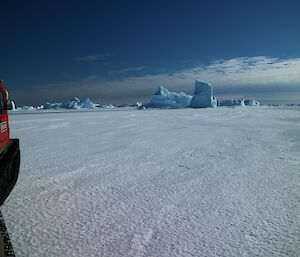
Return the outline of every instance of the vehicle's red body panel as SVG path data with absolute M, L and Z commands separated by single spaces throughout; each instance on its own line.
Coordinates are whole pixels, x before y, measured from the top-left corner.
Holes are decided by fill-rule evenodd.
M 6 110 L 4 111 L 0 111 L 0 152 L 10 141 L 9 130 L 8 115 Z M 6 93 L 3 86 L 2 82 L 0 80 L 0 96 L 2 99 L 2 103 L 5 103 L 6 101 Z
M 11 110 L 11 105 L 7 98 L 8 98 L 8 94 L 3 85 L 2 81 L 0 79 L 0 207 L 3 204 L 11 192 L 17 181 L 19 172 L 20 162 L 20 158 L 19 139 L 10 139 L 8 119 L 8 115 L 7 110 Z M 3 219 L 0 211 L 0 256 L 15 256 Z

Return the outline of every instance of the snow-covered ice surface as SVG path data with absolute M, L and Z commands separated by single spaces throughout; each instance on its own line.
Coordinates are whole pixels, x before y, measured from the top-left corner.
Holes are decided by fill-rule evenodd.
M 300 108 L 289 108 L 259 107 L 247 108 L 237 108 L 154 110 L 139 111 L 134 109 L 61 112 L 11 113 L 12 136 L 20 138 L 22 158 L 21 170 L 17 185 L 2 209 L 17 256 L 77 256 L 237 256 L 300 256 L 299 163 Z

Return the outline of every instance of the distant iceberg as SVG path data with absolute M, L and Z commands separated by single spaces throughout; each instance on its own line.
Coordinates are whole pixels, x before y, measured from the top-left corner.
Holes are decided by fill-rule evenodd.
M 50 103 L 48 102 L 43 105 L 43 109 L 61 109 L 59 108 L 66 109 L 92 109 L 96 108 L 96 106 L 88 97 L 85 101 L 81 102 L 79 98 L 75 97 L 74 99 L 61 103 Z
M 94 103 L 92 103 L 92 102 L 88 97 L 84 102 L 80 103 L 80 107 L 86 109 L 92 109 L 96 108 Z
M 218 103 L 219 106 L 245 106 L 245 104 L 244 99 L 231 99 L 229 100 L 220 100 Z
M 194 95 L 191 101 L 190 106 L 190 107 L 195 108 L 218 107 L 217 106 L 217 101 L 215 97 L 213 95 L 213 88 L 211 84 L 196 80 L 195 85 Z
M 80 99 L 76 97 L 75 98 L 69 101 L 67 101 L 63 103 L 62 102 L 61 108 L 70 109 L 81 109 L 80 103 Z
M 15 102 L 13 101 L 11 101 L 12 109 L 12 111 L 15 111 L 17 109 L 16 106 Z
M 125 107 L 139 107 L 143 105 L 141 102 L 137 102 L 133 104 L 127 104 L 129 103 L 124 104 L 120 104 L 115 107 L 118 107 L 122 108 Z
M 17 110 L 26 110 L 26 111 L 30 110 L 34 110 L 36 109 L 32 106 L 23 106 L 21 107 L 17 107 Z
M 120 107 L 121 108 L 126 107 L 130 107 L 133 105 L 131 104 L 119 104 L 115 107 Z
M 57 109 L 61 108 L 61 105 L 63 104 L 59 103 L 51 103 L 47 102 L 43 105 L 43 109 Z
M 95 107 L 104 108 L 114 108 L 115 106 L 111 104 L 100 104 Z
M 244 100 L 245 105 L 248 106 L 259 106 L 260 105 L 258 101 L 254 100 Z
M 146 107 L 155 108 L 183 108 L 189 106 L 192 98 L 193 97 L 184 93 L 185 92 L 177 93 L 168 91 L 167 89 L 161 86 L 160 85 L 154 94 L 155 95 L 152 95 L 149 103 L 145 104 Z

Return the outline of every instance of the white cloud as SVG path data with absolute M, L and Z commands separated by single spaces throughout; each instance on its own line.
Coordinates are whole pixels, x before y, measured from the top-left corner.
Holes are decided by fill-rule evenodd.
M 257 57 L 244 57 L 215 61 L 210 64 L 197 66 L 173 72 L 156 74 L 148 74 L 140 76 L 128 76 L 122 79 L 115 80 L 111 79 L 109 80 L 100 79 L 94 82 L 100 85 L 109 85 L 122 84 L 122 87 L 129 85 L 135 84 L 140 87 L 149 86 L 153 87 L 161 84 L 183 90 L 187 87 L 193 87 L 195 79 L 203 80 L 213 84 L 217 87 L 234 87 L 238 86 L 241 87 L 254 85 L 258 87 L 265 87 L 300 86 L 300 58 L 292 58 L 286 59 L 274 58 L 263 56 L 259 56 Z M 125 73 L 131 71 L 137 71 L 144 70 L 145 66 L 137 66 L 109 72 L 113 74 Z
M 189 76 L 194 75 L 202 76 L 219 85 L 249 85 L 254 85 L 275 86 L 296 84 L 300 85 L 300 58 L 285 59 L 273 58 L 262 56 L 256 57 L 249 58 L 245 57 L 216 62 L 204 67 L 198 67 L 188 71 Z
M 283 91 L 293 91 L 289 94 L 295 98 L 295 91 L 300 100 L 300 58 L 291 58 L 285 59 L 262 56 L 256 57 L 244 57 L 225 60 L 219 60 L 207 65 L 197 66 L 169 73 L 150 74 L 139 76 L 131 76 L 118 80 L 98 80 L 93 83 L 91 87 L 99 90 L 103 89 L 109 94 L 136 95 L 139 93 L 144 96 L 155 90 L 158 85 L 163 85 L 172 90 L 179 91 L 185 91 L 192 94 L 194 83 L 196 79 L 204 80 L 213 84 L 216 90 L 225 95 L 234 95 L 234 90 L 238 89 L 240 96 L 249 96 L 261 99 L 263 94 L 265 98 L 272 90 L 272 95 L 278 98 Z M 287 94 L 284 96 L 288 98 Z
M 198 79 L 213 83 L 216 97 L 247 97 L 257 99 L 278 102 L 280 98 L 285 102 L 292 98 L 294 102 L 299 102 L 300 98 L 300 58 L 292 58 L 284 59 L 260 56 L 256 57 L 245 57 L 215 61 L 207 65 L 202 65 L 167 73 L 128 76 L 121 79 L 104 79 L 95 75 L 85 78 L 80 81 L 65 83 L 48 85 L 42 85 L 32 91 L 39 92 L 38 97 L 45 98 L 51 96 L 53 100 L 57 96 L 65 99 L 76 96 L 81 97 L 87 97 L 104 102 L 127 102 L 127 100 L 134 101 L 133 99 L 143 101 L 150 97 L 159 84 L 165 86 L 169 89 L 176 91 L 184 91 L 191 94 L 193 92 L 195 80 Z M 124 74 L 129 71 L 138 71 L 146 68 L 142 66 L 137 67 L 129 67 L 115 72 Z M 25 92 L 18 92 L 22 96 Z
M 245 57 L 226 60 L 219 60 L 205 66 L 199 66 L 177 71 L 172 73 L 168 73 L 153 75 L 147 75 L 143 77 L 136 77 L 126 78 L 129 80 L 136 80 L 141 81 L 145 80 L 154 83 L 161 84 L 165 82 L 171 86 L 187 85 L 194 82 L 195 79 L 199 79 L 207 81 L 221 87 L 230 86 L 247 86 L 251 85 L 262 86 L 271 86 L 296 85 L 300 86 L 300 58 L 286 59 L 273 58 L 261 56 L 259 57 L 253 57 L 249 58 Z
M 76 58 L 77 61 L 94 61 L 103 60 L 110 56 L 112 56 L 112 53 L 108 52 L 109 53 L 105 53 L 96 55 L 92 55 L 80 57 Z

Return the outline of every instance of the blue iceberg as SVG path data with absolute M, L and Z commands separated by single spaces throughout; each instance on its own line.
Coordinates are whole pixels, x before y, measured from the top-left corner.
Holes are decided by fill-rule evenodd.
M 192 98 L 193 97 L 184 93 L 185 92 L 177 93 L 168 91 L 167 89 L 161 86 L 159 86 L 156 92 L 152 95 L 149 103 L 145 104 L 146 107 L 155 108 L 183 108 L 189 106 Z
M 191 101 L 190 106 L 190 107 L 195 108 L 218 107 L 217 106 L 217 101 L 215 97 L 213 95 L 213 88 L 211 84 L 196 80 L 195 86 L 194 95 Z
M 245 105 L 248 106 L 259 106 L 259 102 L 255 100 L 244 100 Z
M 92 109 L 96 108 L 95 104 L 93 103 L 92 102 L 88 97 L 85 101 L 80 103 L 80 107 L 86 109 Z

